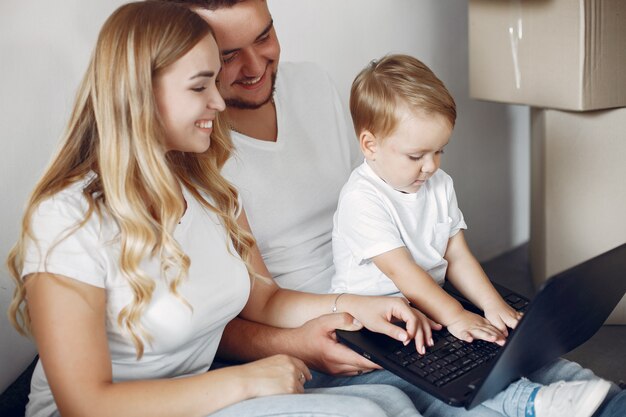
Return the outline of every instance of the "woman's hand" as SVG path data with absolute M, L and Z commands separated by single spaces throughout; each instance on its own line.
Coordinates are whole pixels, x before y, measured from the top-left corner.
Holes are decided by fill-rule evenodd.
M 246 397 L 251 398 L 281 394 L 304 393 L 303 387 L 306 381 L 312 378 L 311 374 L 304 362 L 299 359 L 289 356 L 280 354 L 238 366 L 242 372 L 242 375 L 247 386 L 248 395 Z
M 338 310 L 345 311 L 349 313 L 371 331 L 384 334 L 402 342 L 406 345 L 414 338 L 417 351 L 425 354 L 425 346 L 433 346 L 432 329 L 440 330 L 442 326 L 429 319 L 419 311 L 411 307 L 406 299 L 399 297 L 370 297 L 345 294 L 337 300 Z M 405 328 L 396 325 L 397 320 L 405 323 Z
M 471 342 L 475 339 L 481 339 L 489 342 L 493 342 L 504 346 L 506 336 L 488 320 L 481 316 L 465 310 L 463 310 L 454 321 L 447 326 L 449 332 L 456 337 L 467 342 Z

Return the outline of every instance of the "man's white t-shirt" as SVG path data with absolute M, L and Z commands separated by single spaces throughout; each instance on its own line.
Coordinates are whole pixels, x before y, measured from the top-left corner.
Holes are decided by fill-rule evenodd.
M 365 161 L 351 175 L 341 192 L 337 210 L 334 217 L 333 250 L 336 273 L 332 280 L 332 292 L 342 292 L 366 295 L 398 295 L 399 290 L 392 281 L 377 268 L 371 258 L 400 247 L 406 247 L 417 264 L 428 273 L 438 284 L 443 285 L 448 262 L 444 258 L 449 239 L 466 226 L 461 212 L 458 207 L 451 177 L 440 169 L 415 193 L 402 193 L 392 188 L 375 174 Z
M 308 292 L 325 293 L 329 291 L 331 278 L 334 272 L 331 245 L 332 220 L 341 188 L 362 157 L 358 151 L 357 141 L 337 93 L 328 75 L 315 65 L 308 63 L 283 63 L 279 67 L 274 98 L 277 115 L 278 133 L 276 142 L 262 141 L 231 131 L 235 147 L 234 153 L 223 168 L 222 174 L 236 186 L 241 196 L 251 228 L 270 273 L 281 287 Z
M 132 300 L 132 291 L 120 269 L 120 249 L 117 224 L 104 212 L 101 220 L 95 212 L 84 225 L 68 234 L 86 215 L 88 204 L 82 193 L 85 180 L 72 185 L 39 205 L 32 218 L 32 229 L 35 239 L 28 244 L 22 276 L 37 272 L 48 272 L 65 276 L 106 291 L 106 329 L 114 381 L 145 379 L 170 378 L 206 372 L 212 363 L 225 325 L 243 309 L 249 296 L 250 280 L 246 267 L 237 254 L 217 215 L 207 210 L 183 188 L 188 208 L 174 232 L 174 237 L 191 261 L 188 275 L 178 288 L 179 294 L 189 305 L 171 293 L 165 280 L 160 278 L 160 262 L 154 258 L 145 260 L 141 265 L 142 271 L 157 282 L 152 298 L 141 318 L 141 323 L 153 339 L 149 342 L 144 340 L 144 354 L 139 360 L 130 336 L 117 324 L 118 314 Z M 26 416 L 47 417 L 59 415 L 40 361 L 33 374 Z

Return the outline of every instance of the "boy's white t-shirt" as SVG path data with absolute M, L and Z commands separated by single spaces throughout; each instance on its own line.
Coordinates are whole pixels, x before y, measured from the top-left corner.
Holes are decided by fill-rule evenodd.
M 114 381 L 179 377 L 206 372 L 212 363 L 225 325 L 243 309 L 249 296 L 250 280 L 246 267 L 233 247 L 219 218 L 205 208 L 183 188 L 188 208 L 174 232 L 174 237 L 192 262 L 187 277 L 178 288 L 181 299 L 170 292 L 167 283 L 160 279 L 160 263 L 155 257 L 141 262 L 141 270 L 157 282 L 154 293 L 141 318 L 141 322 L 152 338 L 151 342 L 144 341 L 144 355 L 138 360 L 132 339 L 117 323 L 118 313 L 132 300 L 132 292 L 120 269 L 120 246 L 117 237 L 119 229 L 114 221 L 104 212 L 101 220 L 95 212 L 84 225 L 72 232 L 67 232 L 84 219 L 88 204 L 82 193 L 86 181 L 80 181 L 41 203 L 32 217 L 32 229 L 36 242 L 31 241 L 27 248 L 22 276 L 37 272 L 48 272 L 65 276 L 106 291 L 106 330 Z M 58 413 L 40 361 L 34 370 L 26 416 L 48 417 Z
M 235 185 L 240 193 L 251 228 L 269 272 L 282 288 L 317 293 L 327 293 L 334 273 L 331 245 L 332 221 L 340 190 L 354 168 L 361 160 L 358 144 L 331 78 L 322 70 L 312 63 L 284 63 L 279 66 L 274 97 L 277 115 L 278 133 L 276 142 L 261 141 L 233 131 L 234 151 L 221 173 Z
M 407 194 L 395 190 L 378 177 L 365 161 L 364 163 L 354 170 L 341 192 L 337 210 L 334 216 L 333 253 L 336 272 L 332 280 L 332 292 L 338 293 L 342 292 L 366 295 L 399 295 L 399 290 L 391 280 L 379 270 L 372 261 L 373 257 L 403 246 L 408 249 L 416 263 L 429 274 L 440 285 L 444 284 L 447 262 L 444 257 L 449 239 L 466 226 L 462 213 L 458 207 L 451 177 L 440 169 L 415 193 Z

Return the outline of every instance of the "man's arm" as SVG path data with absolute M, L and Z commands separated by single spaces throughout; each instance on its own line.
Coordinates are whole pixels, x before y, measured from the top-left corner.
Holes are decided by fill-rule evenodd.
M 281 353 L 297 357 L 304 361 L 309 367 L 333 375 L 354 375 L 360 372 L 381 368 L 336 341 L 335 329 L 356 330 L 361 328 L 361 324 L 355 324 L 353 319 L 349 314 L 343 313 L 325 315 L 309 321 L 297 328 L 289 329 L 278 328 L 236 318 L 228 324 L 222 337 L 218 351 L 218 358 L 231 361 L 250 361 Z

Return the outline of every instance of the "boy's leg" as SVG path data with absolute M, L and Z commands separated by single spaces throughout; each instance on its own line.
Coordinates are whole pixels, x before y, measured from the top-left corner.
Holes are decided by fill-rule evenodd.
M 548 385 L 554 382 L 561 381 L 571 381 L 582 380 L 601 379 L 588 369 L 582 367 L 577 363 L 560 358 L 529 375 L 529 379 L 543 385 Z M 611 382 L 611 387 L 603 403 L 601 410 L 607 409 L 609 405 L 612 405 L 613 399 L 616 395 L 622 391 L 615 383 Z M 596 415 L 604 417 L 604 410 Z M 625 413 L 621 415 L 626 415 Z
M 613 396 L 611 400 L 607 403 L 602 406 L 595 415 L 598 417 L 621 417 L 626 416 L 626 390 L 621 390 L 617 395 Z
M 382 370 L 378 370 L 358 376 L 346 377 L 335 377 L 313 371 L 313 379 L 306 384 L 306 388 L 320 387 L 343 386 L 378 384 L 390 385 L 398 388 L 406 393 L 420 413 L 425 417 L 502 417 L 502 414 L 485 406 L 481 405 L 471 410 L 467 410 L 461 407 L 453 407 L 439 400 L 408 382 L 388 371 Z
M 482 405 L 489 408 L 497 411 L 503 415 L 511 417 L 523 417 L 526 412 L 526 407 L 533 391 L 541 386 L 540 384 L 529 381 L 528 379 L 523 378 L 512 383 L 504 390 L 494 397 L 483 402 Z
M 589 369 L 583 367 L 577 363 L 565 359 L 559 358 L 553 362 L 534 372 L 528 378 L 533 381 L 543 385 L 547 385 L 561 380 L 568 381 L 582 380 L 601 379 Z M 622 390 L 613 382 L 607 398 L 613 397 Z
M 409 396 L 417 408 L 425 417 L 458 416 L 492 416 L 515 415 L 521 411 L 522 415 L 531 392 L 537 385 L 527 381 L 521 380 L 514 383 L 496 397 L 469 411 L 463 408 L 453 407 L 446 404 L 387 371 L 375 371 L 361 376 L 349 377 L 334 377 L 319 373 L 314 373 L 314 379 L 307 384 L 307 386 L 342 386 L 356 384 L 387 384 L 400 388 Z M 542 385 L 547 385 L 562 380 L 567 381 L 599 379 L 591 370 L 583 368 L 577 363 L 561 359 L 554 362 L 535 372 L 529 376 L 531 381 Z M 613 417 L 610 413 L 614 409 L 622 410 L 623 405 L 616 400 L 617 404 L 613 406 L 612 398 L 622 390 L 615 384 L 611 384 L 611 388 L 598 415 L 604 417 Z

